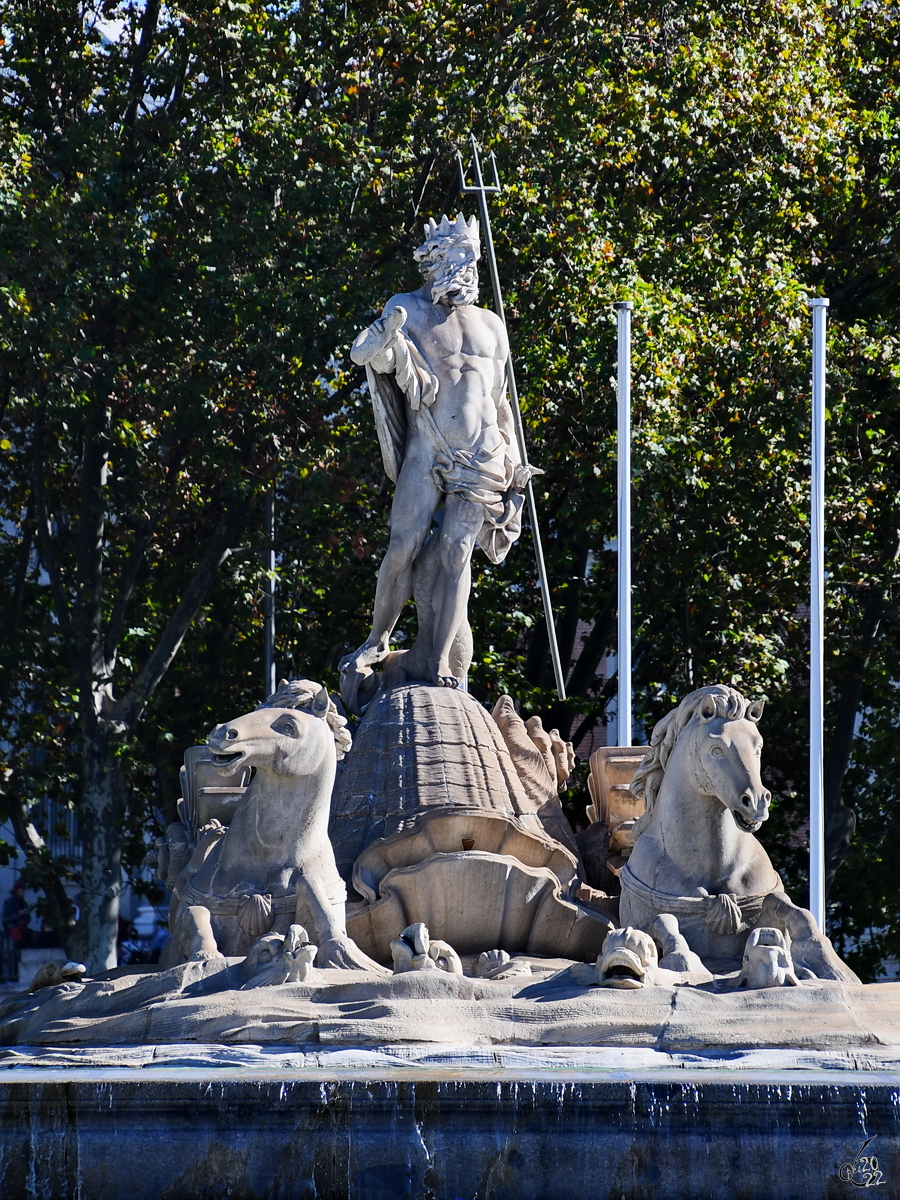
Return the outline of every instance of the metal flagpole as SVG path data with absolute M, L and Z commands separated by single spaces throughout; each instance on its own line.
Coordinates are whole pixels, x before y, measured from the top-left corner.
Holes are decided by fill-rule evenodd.
M 264 589 L 264 696 L 269 697 L 276 689 L 275 632 L 275 595 L 276 591 L 275 572 L 276 563 L 275 540 L 275 487 L 266 495 L 265 506 L 265 523 L 267 548 L 265 558 L 267 573 Z
M 617 469 L 618 513 L 617 542 L 618 566 L 618 745 L 630 746 L 632 741 L 631 584 L 631 317 L 633 306 L 632 302 L 619 302 L 614 305 L 617 313 L 617 408 L 618 412 Z
M 811 522 L 810 615 L 810 909 L 823 933 L 825 929 L 824 862 L 824 510 L 825 375 L 827 299 L 819 298 L 808 301 L 812 314 Z
M 496 163 L 493 152 L 490 157 L 494 184 L 485 186 L 475 138 L 470 135 L 476 184 L 472 186 L 466 185 L 466 174 L 461 155 L 457 152 L 461 193 L 466 194 L 477 194 L 480 216 L 485 243 L 485 254 L 490 272 L 496 312 L 506 326 L 506 321 L 491 231 L 487 202 L 488 194 L 500 194 L 500 186 Z M 548 638 L 558 696 L 561 701 L 566 699 L 565 680 L 560 659 L 552 613 L 551 600 L 544 559 L 532 483 L 529 478 L 525 490 L 548 633 Z M 507 384 L 521 461 L 524 466 L 529 465 L 511 353 L 507 358 Z

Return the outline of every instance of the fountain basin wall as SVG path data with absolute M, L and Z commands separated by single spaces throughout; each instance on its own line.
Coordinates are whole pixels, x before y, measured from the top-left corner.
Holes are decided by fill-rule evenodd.
M 244 1067 L 236 1047 L 221 1061 L 203 1064 L 196 1048 L 185 1047 L 181 1065 L 172 1047 L 165 1066 L 29 1066 L 25 1060 L 0 1074 L 0 1196 L 19 1198 L 195 1197 L 378 1198 L 401 1197 L 620 1200 L 835 1198 L 858 1194 L 859 1184 L 840 1176 L 842 1164 L 852 1164 L 867 1138 L 884 1182 L 875 1196 L 900 1196 L 900 1075 L 895 1068 L 852 1070 L 852 1054 L 837 1068 L 784 1059 L 789 1069 L 748 1069 L 746 1060 L 672 1058 L 640 1050 L 630 1071 L 625 1049 L 614 1061 L 592 1050 L 521 1051 L 512 1059 L 492 1061 L 491 1048 L 471 1054 L 465 1066 L 455 1050 L 445 1063 L 432 1049 L 428 1062 L 343 1058 L 314 1067 L 292 1067 L 286 1049 L 265 1068 L 249 1046 Z

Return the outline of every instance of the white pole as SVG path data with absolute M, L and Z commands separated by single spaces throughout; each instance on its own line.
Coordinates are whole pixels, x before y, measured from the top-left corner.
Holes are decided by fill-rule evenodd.
M 634 305 L 630 302 L 617 302 L 615 306 L 617 313 L 618 368 L 617 383 L 618 432 L 617 461 L 618 522 L 617 531 L 618 577 L 618 744 L 630 747 L 632 740 L 631 642 L 631 389 L 631 314 Z
M 812 313 L 812 378 L 811 487 L 810 649 L 810 909 L 821 931 L 825 933 L 824 774 L 824 601 L 825 378 L 827 298 L 809 300 Z
M 264 585 L 264 661 L 263 665 L 264 683 L 264 696 L 268 698 L 276 689 L 275 632 L 275 609 L 276 585 L 274 572 L 276 567 L 275 534 L 275 487 L 266 496 L 264 509 L 265 519 L 266 554 L 264 560 L 266 564 L 267 576 Z

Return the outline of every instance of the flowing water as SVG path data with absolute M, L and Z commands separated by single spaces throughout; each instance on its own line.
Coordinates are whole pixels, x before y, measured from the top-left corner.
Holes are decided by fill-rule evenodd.
M 466 1066 L 454 1054 L 384 1055 L 369 1051 L 298 1054 L 272 1047 L 268 1054 L 233 1046 L 205 1056 L 200 1047 L 171 1048 L 162 1065 L 150 1052 L 130 1066 L 54 1066 L 52 1055 L 19 1061 L 0 1072 L 0 1195 L 5 1198 L 212 1197 L 383 1200 L 405 1196 L 453 1200 L 482 1197 L 498 1200 L 764 1200 L 853 1197 L 863 1190 L 880 1198 L 900 1197 L 900 1075 L 894 1070 L 825 1069 L 795 1058 L 792 1069 L 758 1070 L 744 1059 L 707 1061 L 701 1056 L 671 1056 L 649 1068 L 646 1051 L 636 1051 L 630 1073 L 627 1049 L 605 1058 L 577 1050 L 543 1051 L 540 1066 L 524 1051 L 469 1053 Z

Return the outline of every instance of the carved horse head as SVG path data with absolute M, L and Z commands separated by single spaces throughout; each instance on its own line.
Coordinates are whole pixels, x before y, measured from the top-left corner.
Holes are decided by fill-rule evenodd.
M 771 794 L 763 785 L 760 774 L 760 758 L 763 741 L 757 726 L 764 708 L 764 700 L 749 701 L 734 689 L 722 684 L 695 690 L 654 727 L 649 751 L 633 777 L 631 789 L 636 796 L 644 796 L 646 810 L 635 828 L 635 835 L 649 826 L 657 797 L 667 770 L 674 770 L 673 752 L 678 745 L 677 761 L 685 783 L 702 795 L 717 798 L 731 813 L 738 828 L 747 833 L 754 833 L 768 817 Z
M 264 704 L 254 711 L 216 726 L 209 734 L 208 743 L 213 752 L 213 764 L 223 771 L 234 772 L 237 767 L 253 767 L 286 778 L 301 778 L 315 771 L 333 745 L 337 760 L 349 749 L 350 737 L 345 728 L 346 720 L 339 715 L 325 688 L 305 680 L 281 683 L 279 688 Z

